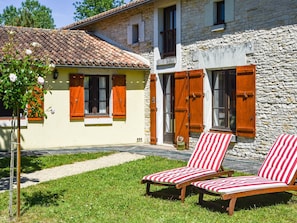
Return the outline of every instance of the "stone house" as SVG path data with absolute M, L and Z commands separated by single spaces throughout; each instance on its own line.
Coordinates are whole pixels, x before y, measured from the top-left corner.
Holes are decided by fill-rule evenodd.
M 86 31 L 74 30 L 54 30 L 1 26 L 0 31 L 0 49 L 8 42 L 8 33 L 14 33 L 14 42 L 20 52 L 28 49 L 33 42 L 39 43 L 36 53 L 36 58 L 47 58 L 54 64 L 56 69 L 52 75 L 46 77 L 44 87 L 51 91 L 45 95 L 43 108 L 47 118 L 21 116 L 21 145 L 23 149 L 41 149 L 100 145 L 113 144 L 126 144 L 140 142 L 144 139 L 145 133 L 144 108 L 144 78 L 149 72 L 148 62 L 139 56 L 135 56 L 131 53 L 114 46 Z M 0 106 L 0 151 L 10 148 L 11 112 L 4 108 L 1 101 Z M 0 50 L 0 60 L 4 51 Z
M 226 132 L 234 135 L 228 154 L 244 157 L 263 158 L 278 135 L 282 133 L 296 134 L 297 126 L 297 1 L 287 0 L 280 1 L 274 0 L 153 0 L 136 0 L 125 5 L 77 22 L 64 27 L 65 30 L 86 30 L 114 45 L 145 58 L 150 61 L 150 73 L 145 74 L 144 99 L 145 119 L 143 125 L 145 129 L 144 142 L 154 144 L 176 144 L 182 137 L 186 147 L 191 149 L 202 131 Z

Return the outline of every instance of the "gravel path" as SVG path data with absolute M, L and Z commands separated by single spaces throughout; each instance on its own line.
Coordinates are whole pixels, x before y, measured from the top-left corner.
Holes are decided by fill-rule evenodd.
M 144 155 L 135 154 L 127 152 L 121 152 L 117 153 L 96 159 L 84 161 L 46 169 L 27 174 L 21 174 L 21 188 L 27 187 L 36 184 L 69 176 L 79 174 L 86 172 L 91 171 L 102 168 L 123 164 L 123 163 L 145 158 Z M 4 186 L 8 181 L 10 179 L 0 179 L 0 185 Z M 7 187 L 3 187 L 1 191 L 0 187 L 0 192 L 4 192 Z

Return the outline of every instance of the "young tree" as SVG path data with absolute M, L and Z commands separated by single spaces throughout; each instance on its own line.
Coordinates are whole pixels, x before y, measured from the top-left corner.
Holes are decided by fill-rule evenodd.
M 122 5 L 125 3 L 124 0 L 83 0 L 81 1 L 77 1 L 74 3 L 72 4 L 75 6 L 76 10 L 75 14 L 74 12 L 75 17 L 74 18 L 76 21 L 90 17 L 98 14 L 111 9 Z
M 35 41 L 26 49 L 20 49 L 16 44 L 14 40 L 15 32 L 11 31 L 8 34 L 8 41 L 1 51 L 0 76 L 0 100 L 2 101 L 5 108 L 12 111 L 13 124 L 16 116 L 17 118 L 17 142 L 10 142 L 17 145 L 17 196 L 18 200 L 17 205 L 17 215 L 20 216 L 20 179 L 21 155 L 20 150 L 21 146 L 20 133 L 21 128 L 20 123 L 21 111 L 25 116 L 30 114 L 35 117 L 41 117 L 45 116 L 42 104 L 43 104 L 44 96 L 47 92 L 46 88 L 44 86 L 45 80 L 44 78 L 52 72 L 54 68 L 54 65 L 50 64 L 46 58 L 36 58 L 35 53 L 41 45 Z M 12 135 L 14 135 L 15 129 L 15 124 L 12 125 Z M 12 201 L 12 195 L 9 200 Z M 14 174 L 12 170 L 10 174 Z
M 52 13 L 51 9 L 41 5 L 40 4 L 37 0 L 25 0 L 25 2 L 22 2 L 21 6 L 18 10 L 16 7 L 12 6 L 8 6 L 4 9 L 2 14 L 0 14 L 0 24 L 6 25 L 19 26 L 27 27 L 44 28 L 49 28 L 47 29 L 55 28 L 54 21 L 52 17 Z

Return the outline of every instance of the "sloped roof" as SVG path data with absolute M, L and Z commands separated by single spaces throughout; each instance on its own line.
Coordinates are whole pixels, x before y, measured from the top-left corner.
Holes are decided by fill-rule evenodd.
M 79 29 L 79 28 L 95 22 L 99 20 L 127 10 L 143 5 L 143 4 L 153 2 L 153 0 L 134 0 L 134 1 L 112 9 L 101 13 L 91 17 L 73 23 L 61 28 L 62 29 Z
M 0 59 L 2 58 L 3 54 L 2 48 L 8 40 L 8 32 L 13 31 L 14 33 L 14 40 L 19 50 L 30 48 L 30 44 L 37 41 L 41 46 L 36 50 L 38 57 L 42 58 L 47 57 L 57 66 L 70 66 L 110 68 L 118 68 L 149 69 L 149 65 L 143 61 L 133 56 L 126 51 L 120 49 L 85 31 L 77 30 L 56 30 L 32 28 L 5 26 L 0 26 Z

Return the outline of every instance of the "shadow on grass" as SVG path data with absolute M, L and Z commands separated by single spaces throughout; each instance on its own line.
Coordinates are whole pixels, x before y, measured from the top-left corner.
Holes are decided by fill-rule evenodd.
M 41 161 L 39 160 L 37 156 L 25 156 L 21 158 L 21 173 L 31 173 L 42 169 L 43 165 Z M 11 158 L 8 157 L 1 159 L 0 166 L 0 191 L 9 189 L 9 185 L 10 181 L 9 182 L 10 170 L 10 159 Z M 17 172 L 16 167 L 16 158 L 15 156 L 14 173 L 14 177 L 13 182 L 16 183 L 16 176 Z M 30 180 L 31 181 L 36 181 L 25 178 L 21 178 L 21 183 L 23 183 Z
M 235 211 L 244 210 L 250 210 L 255 208 L 259 208 L 263 207 L 272 206 L 279 204 L 286 204 L 291 199 L 293 195 L 291 193 L 287 192 L 280 192 L 282 193 L 277 193 L 258 195 L 248 197 L 238 198 L 235 207 Z M 196 204 L 215 212 L 227 213 L 227 208 L 229 204 L 229 200 L 226 200 L 217 199 L 213 200 L 209 200 L 209 201 L 204 200 L 202 204 Z
M 21 172 L 24 173 L 31 173 L 42 169 L 43 165 L 41 161 L 39 160 L 37 156 L 25 156 L 21 158 Z M 2 158 L 0 164 L 0 178 L 7 177 L 9 177 L 10 169 L 10 157 L 4 157 L 6 158 Z M 17 160 L 15 155 L 14 166 L 14 175 L 16 175 L 16 164 Z
M 167 200 L 180 200 L 180 196 L 181 190 L 179 189 L 177 189 L 173 186 L 163 186 L 165 187 L 159 190 L 155 191 L 149 193 L 149 196 L 156 198 Z M 197 195 L 198 194 L 194 187 L 188 186 L 186 192 L 186 197 L 191 196 Z
M 46 191 L 38 191 L 31 193 L 22 193 L 23 199 L 22 197 L 23 201 L 24 205 L 23 204 L 22 214 L 27 211 L 30 207 L 37 206 L 42 206 L 46 207 L 53 206 L 57 206 L 59 205 L 59 201 L 63 201 L 64 193 L 65 195 L 66 190 L 62 190 L 58 192 Z

